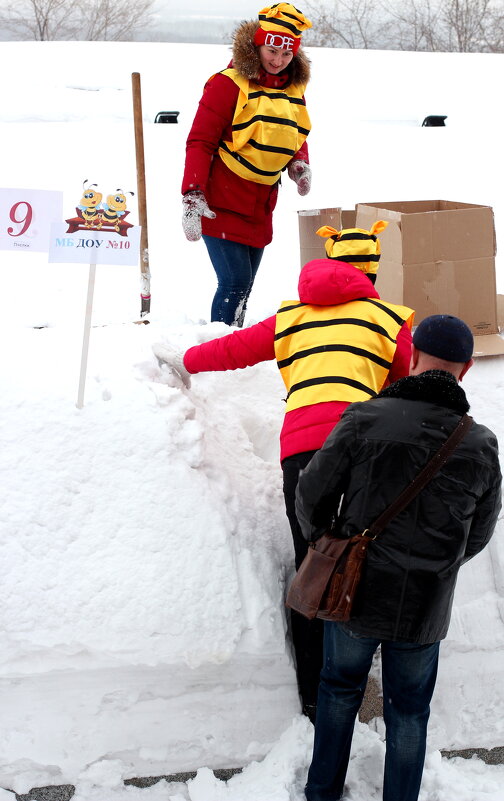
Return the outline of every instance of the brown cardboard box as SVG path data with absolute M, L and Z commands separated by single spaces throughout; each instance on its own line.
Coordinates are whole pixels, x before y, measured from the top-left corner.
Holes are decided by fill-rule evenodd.
M 299 236 L 300 240 L 300 265 L 301 269 L 309 260 L 320 258 L 325 258 L 325 239 L 316 235 L 316 231 L 322 226 L 329 225 L 338 230 L 342 228 L 341 219 L 341 208 L 336 207 L 332 208 L 305 210 L 298 211 Z
M 325 238 L 316 235 L 316 230 L 325 225 L 329 225 L 336 229 L 355 227 L 356 209 L 346 210 L 336 207 L 334 208 L 304 210 L 298 211 L 298 217 L 300 244 L 300 265 L 301 269 L 309 260 L 326 257 L 325 248 Z
M 497 298 L 497 318 L 499 329 L 504 329 L 504 295 L 498 293 Z
M 349 210 L 342 210 L 341 213 L 342 222 L 341 224 L 343 229 L 352 228 L 356 228 L 356 215 L 357 213 L 356 208 Z
M 415 309 L 415 325 L 431 314 L 445 313 L 455 315 L 465 320 L 478 340 L 475 344 L 476 355 L 493 355 L 504 352 L 504 342 L 498 335 L 495 270 L 495 233 L 492 207 L 439 200 L 358 204 L 356 227 L 369 229 L 377 219 L 387 220 L 390 224 L 380 235 L 382 253 L 376 286 L 382 297 L 390 302 L 401 303 Z

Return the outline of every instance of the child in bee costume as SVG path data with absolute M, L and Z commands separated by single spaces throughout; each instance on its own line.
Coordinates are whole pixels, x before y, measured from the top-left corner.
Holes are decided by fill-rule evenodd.
M 278 3 L 260 10 L 257 21 L 244 21 L 234 33 L 232 60 L 227 68 L 214 75 L 207 81 L 187 140 L 185 168 L 182 184 L 183 204 L 183 229 L 187 239 L 192 242 L 203 237 L 219 284 L 211 307 L 211 320 L 242 327 L 247 303 L 264 248 L 272 240 L 272 216 L 276 203 L 281 173 L 286 168 L 290 178 L 296 182 L 299 194 L 308 194 L 311 180 L 306 139 L 311 126 L 304 99 L 304 92 L 310 76 L 309 61 L 300 46 L 302 32 L 312 23 L 290 3 Z
M 380 242 L 377 235 L 383 231 L 389 224 L 384 221 L 376 221 L 370 230 L 355 228 L 346 229 L 339 231 L 330 226 L 324 226 L 318 229 L 316 235 L 327 238 L 325 249 L 327 257 L 348 263 L 365 272 L 370 280 L 375 283 L 381 253 Z
M 191 373 L 242 368 L 275 358 L 287 389 L 286 412 L 280 436 L 280 454 L 286 510 L 293 537 L 296 570 L 301 563 L 308 549 L 297 520 L 295 510 L 295 492 L 300 472 L 322 445 L 350 403 L 375 397 L 385 385 L 408 374 L 411 350 L 412 309 L 383 302 L 374 287 L 380 249 L 377 234 L 387 223 L 377 222 L 371 231 L 356 229 L 337 231 L 331 228 L 320 229 L 319 233 L 328 237 L 325 248 L 329 258 L 312 260 L 302 268 L 298 285 L 299 299 L 283 301 L 276 314 L 252 326 L 190 348 L 183 354 L 168 343 L 156 343 L 152 349 L 160 361 L 166 363 L 189 386 Z M 292 611 L 291 621 L 298 683 L 303 712 L 314 720 L 322 654 L 323 624 L 320 620 L 309 621 Z

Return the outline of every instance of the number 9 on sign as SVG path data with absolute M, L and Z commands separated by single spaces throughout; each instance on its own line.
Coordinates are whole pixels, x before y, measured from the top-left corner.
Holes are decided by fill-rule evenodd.
M 7 233 L 14 238 L 22 235 L 28 230 L 32 221 L 33 213 L 31 204 L 25 201 L 19 201 L 12 206 L 9 213 L 9 217 L 12 222 L 22 226 L 17 230 L 10 225 L 7 229 Z
M 48 253 L 49 247 L 51 224 L 62 222 L 63 193 L 58 191 L 17 188 L 0 188 L 0 250 L 7 250 L 20 252 L 35 251 Z

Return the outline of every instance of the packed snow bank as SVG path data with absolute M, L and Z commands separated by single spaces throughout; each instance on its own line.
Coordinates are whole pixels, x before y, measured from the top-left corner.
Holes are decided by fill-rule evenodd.
M 243 771 L 226 782 L 219 780 L 209 768 L 201 768 L 194 779 L 186 783 L 161 781 L 149 788 L 125 787 L 122 782 L 124 764 L 119 760 L 104 760 L 83 771 L 77 780 L 73 801 L 103 801 L 105 789 L 107 801 L 305 801 L 303 789 L 311 756 L 313 729 L 306 718 L 297 716 L 261 762 L 252 761 Z M 504 765 L 487 765 L 479 759 L 442 759 L 439 751 L 433 751 L 427 756 L 419 801 L 501 801 L 504 776 Z M 384 745 L 380 737 L 366 726 L 358 723 L 356 727 L 346 784 L 346 796 L 353 801 L 381 801 Z
M 2 520 L 4 530 L 3 647 L 0 659 L 2 705 L 6 739 L 1 750 L 5 776 L 21 758 L 39 766 L 57 765 L 64 780 L 107 753 L 131 755 L 131 775 L 187 769 L 204 764 L 234 766 L 261 755 L 299 709 L 291 657 L 285 643 L 284 588 L 292 557 L 278 467 L 278 430 L 282 413 L 280 378 L 270 364 L 237 376 L 203 376 L 184 392 L 166 369 L 159 367 L 150 349 L 156 328 L 131 325 L 93 330 L 93 356 L 85 408 L 79 411 L 74 404 L 75 359 L 70 356 L 74 343 L 49 329 L 20 331 L 16 347 L 4 362 L 4 379 L 19 360 L 19 352 L 29 353 L 29 366 L 5 394 L 8 423 L 3 432 L 4 496 Z M 190 330 L 195 339 L 223 333 L 224 325 Z M 26 402 L 36 387 L 37 400 L 28 414 Z

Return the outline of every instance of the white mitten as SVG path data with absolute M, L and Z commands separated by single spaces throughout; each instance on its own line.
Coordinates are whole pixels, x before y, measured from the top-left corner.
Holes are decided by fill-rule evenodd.
M 200 239 L 202 234 L 201 217 L 204 216 L 210 219 L 214 219 L 216 215 L 208 206 L 206 199 L 202 191 L 197 190 L 186 193 L 182 198 L 183 211 L 182 220 L 182 226 L 187 240 L 192 241 L 196 241 Z
M 161 342 L 152 344 L 152 350 L 159 363 L 163 363 L 167 364 L 171 371 L 181 379 L 185 387 L 189 389 L 191 385 L 190 374 L 184 366 L 183 357 L 183 352 L 175 346 L 165 342 Z
M 288 177 L 297 184 L 297 192 L 302 196 L 306 195 L 309 193 L 311 186 L 311 168 L 306 162 L 299 160 L 294 160 L 288 166 Z

